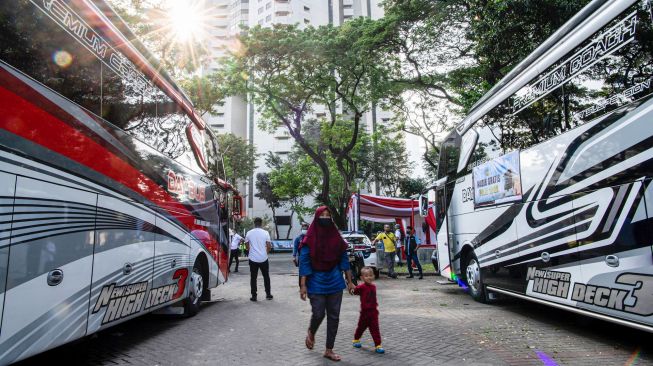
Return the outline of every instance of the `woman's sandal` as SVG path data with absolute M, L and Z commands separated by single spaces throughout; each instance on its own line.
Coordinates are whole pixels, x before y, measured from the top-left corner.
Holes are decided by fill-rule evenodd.
M 333 361 L 337 361 L 335 362 L 341 361 L 341 356 L 331 350 L 329 351 L 325 351 L 324 355 L 322 356 Z
M 305 344 L 308 349 L 312 350 L 314 346 L 314 336 L 308 328 L 307 335 L 305 340 Z

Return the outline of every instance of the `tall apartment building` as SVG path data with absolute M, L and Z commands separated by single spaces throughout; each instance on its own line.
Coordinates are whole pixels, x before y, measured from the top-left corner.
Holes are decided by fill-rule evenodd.
M 274 24 L 297 24 L 301 27 L 332 24 L 336 26 L 354 17 L 369 17 L 376 20 L 384 15 L 380 4 L 381 0 L 212 0 L 215 7 L 225 6 L 226 19 L 218 16 L 215 20 L 215 28 L 212 35 L 210 47 L 212 60 L 207 69 L 209 73 L 218 67 L 217 60 L 225 54 L 225 48 L 230 38 L 240 31 L 239 24 L 268 27 Z M 255 105 L 246 103 L 243 99 L 234 97 L 225 100 L 217 115 L 205 117 L 208 123 L 219 133 L 230 132 L 248 139 L 249 143 L 256 145 L 257 152 L 261 154 L 254 174 L 241 190 L 246 197 L 246 207 L 248 216 L 267 216 L 272 218 L 271 211 L 263 200 L 255 197 L 255 177 L 257 173 L 270 171 L 265 162 L 265 155 L 270 151 L 282 157 L 290 152 L 294 143 L 286 130 L 280 129 L 271 134 L 267 131 L 263 131 L 257 126 L 260 116 Z M 392 117 L 390 113 L 379 108 L 374 108 L 364 115 L 362 124 L 370 133 L 376 125 L 385 123 Z M 282 220 L 291 213 L 278 208 L 276 216 Z M 299 231 L 299 224 L 295 216 L 291 238 Z M 282 225 L 279 231 L 283 239 L 288 227 Z M 318 116 L 327 112 L 318 108 L 313 112 Z

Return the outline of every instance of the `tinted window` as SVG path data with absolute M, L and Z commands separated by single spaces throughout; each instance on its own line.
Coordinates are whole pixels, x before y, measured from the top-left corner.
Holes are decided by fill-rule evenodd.
M 474 128 L 477 132 L 479 136 L 471 157 L 467 165 L 466 170 L 471 173 L 472 168 L 504 154 L 505 153 L 501 146 L 501 141 L 502 133 L 501 129 L 485 122 L 484 120 L 480 120 L 475 124 Z
M 459 134 L 454 130 L 446 137 L 441 146 L 440 157 L 438 168 L 438 178 L 441 178 L 445 176 L 449 176 L 449 179 L 454 178 L 456 175 L 458 161 L 460 154 L 460 149 L 461 139 Z
M 96 114 L 100 114 L 101 76 L 100 61 L 75 38 L 65 31 L 56 19 L 47 16 L 45 12 L 53 12 L 52 8 L 40 8 L 28 0 L 0 1 L 0 59 Z M 65 10 L 74 21 L 76 9 L 64 5 L 59 14 Z M 79 24 L 76 32 L 91 35 L 91 31 Z M 43 2 L 35 2 L 43 6 Z
M 129 79 L 119 75 L 111 68 L 102 65 L 103 76 L 102 101 L 102 117 L 114 125 L 127 131 L 133 130 L 141 128 L 143 124 L 152 123 L 156 115 L 156 104 L 154 98 L 154 93 L 151 87 L 143 89 L 140 84 L 134 83 L 133 79 Z
M 628 9 L 521 89 L 505 102 L 487 114 L 483 120 L 501 133 L 501 148 L 505 151 L 521 148 L 526 148 L 556 136 L 586 122 L 597 118 L 624 105 L 648 98 L 653 90 L 651 83 L 653 75 L 653 34 L 651 30 L 651 14 L 640 3 Z

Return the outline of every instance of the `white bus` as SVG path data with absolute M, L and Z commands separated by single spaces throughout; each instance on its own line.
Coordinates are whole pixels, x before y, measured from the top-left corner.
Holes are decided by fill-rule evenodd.
M 652 12 L 650 1 L 612 1 L 594 0 L 555 33 L 484 96 L 441 144 L 438 178 L 430 194 L 434 202 L 441 271 L 466 282 L 473 297 L 482 302 L 497 294 L 510 295 L 653 332 L 653 104 L 651 83 L 653 75 L 653 49 Z
M 217 154 L 214 135 L 193 110 L 192 105 L 120 19 L 102 0 L 13 0 L 0 3 L 0 364 L 11 363 L 171 304 L 188 315 L 196 314 L 202 300 L 210 299 L 210 289 L 227 280 L 229 200 L 233 188 L 216 178 Z

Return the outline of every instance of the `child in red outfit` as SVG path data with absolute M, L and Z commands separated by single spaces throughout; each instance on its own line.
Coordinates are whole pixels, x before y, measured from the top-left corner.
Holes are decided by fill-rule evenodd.
M 360 337 L 368 327 L 375 344 L 375 351 L 378 353 L 383 353 L 385 352 L 381 345 L 381 335 L 380 335 L 376 294 L 376 286 L 373 284 L 374 276 L 373 270 L 369 267 L 364 267 L 361 271 L 361 279 L 365 282 L 355 287 L 354 294 L 360 295 L 361 307 L 358 324 L 357 328 L 354 335 L 353 346 L 357 348 L 361 347 Z

